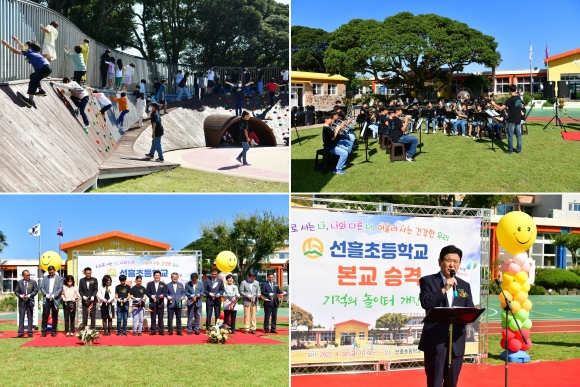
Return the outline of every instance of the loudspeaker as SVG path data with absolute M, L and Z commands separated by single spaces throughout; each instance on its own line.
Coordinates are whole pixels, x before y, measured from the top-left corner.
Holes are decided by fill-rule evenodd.
M 558 81 L 557 84 L 558 90 L 557 94 L 558 98 L 570 98 L 570 93 L 569 82 L 567 81 Z
M 555 96 L 555 92 L 554 90 L 555 86 L 555 82 L 553 81 L 544 81 L 543 84 L 543 97 L 546 98 L 554 98 Z

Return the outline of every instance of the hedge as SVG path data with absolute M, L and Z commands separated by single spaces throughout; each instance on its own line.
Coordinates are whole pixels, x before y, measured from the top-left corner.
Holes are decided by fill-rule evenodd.
M 542 286 L 547 289 L 559 289 L 561 288 L 576 289 L 580 288 L 580 277 L 570 270 L 564 269 L 537 269 L 536 272 L 535 285 Z

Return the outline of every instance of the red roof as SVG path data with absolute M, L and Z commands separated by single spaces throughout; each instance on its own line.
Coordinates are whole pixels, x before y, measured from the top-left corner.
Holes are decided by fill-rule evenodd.
M 356 320 L 352 319 L 354 320 L 350 320 L 334 324 L 334 326 L 343 325 L 343 324 L 352 323 L 356 323 L 362 325 L 371 326 L 371 324 L 370 324 Z
M 556 55 L 550 57 L 546 60 L 550 61 L 562 58 L 573 55 L 577 53 L 580 53 L 580 48 L 579 48 L 569 51 Z M 546 62 L 546 61 L 545 57 L 543 61 Z
M 165 250 L 170 250 L 170 245 L 168 244 L 152 240 L 136 236 L 118 231 L 112 231 L 107 233 L 97 235 L 69 242 L 61 245 L 60 249 L 65 252 L 70 249 L 76 247 L 100 241 L 114 237 L 118 237 L 124 239 L 141 243 Z

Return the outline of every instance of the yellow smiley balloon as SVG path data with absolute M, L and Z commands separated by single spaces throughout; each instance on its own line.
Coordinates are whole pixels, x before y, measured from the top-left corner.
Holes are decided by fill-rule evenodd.
M 223 251 L 218 254 L 216 258 L 215 263 L 218 269 L 223 272 L 231 272 L 236 268 L 237 264 L 237 259 L 234 253 L 230 251 Z
M 48 271 L 48 267 L 53 265 L 56 271 L 60 270 L 62 261 L 61 258 L 57 252 L 53 251 L 45 251 L 40 258 L 40 266 L 43 271 Z
M 528 250 L 533 244 L 537 236 L 537 229 L 532 217 L 521 211 L 513 211 L 502 217 L 498 224 L 496 233 L 498 242 L 504 249 L 513 254 L 517 254 Z

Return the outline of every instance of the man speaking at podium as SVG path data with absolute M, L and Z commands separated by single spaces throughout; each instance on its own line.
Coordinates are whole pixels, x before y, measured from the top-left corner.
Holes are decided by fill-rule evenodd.
M 422 308 L 427 312 L 431 309 L 437 307 L 474 307 L 469 283 L 455 277 L 461 264 L 462 250 L 450 244 L 442 249 L 438 260 L 441 272 L 420 278 L 420 299 Z M 436 387 L 447 386 L 447 375 L 446 366 L 448 362 L 449 346 L 449 324 L 431 323 L 426 323 L 423 328 L 418 349 L 424 352 L 425 371 L 427 376 L 427 387 Z M 452 349 L 452 375 L 451 386 L 456 387 L 463 360 L 465 349 L 465 324 L 454 324 L 453 328 Z M 458 292 L 454 297 L 454 290 Z

